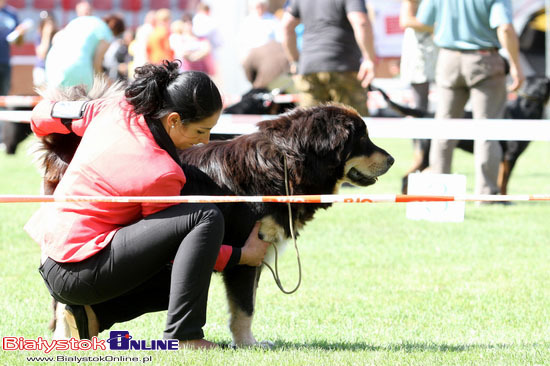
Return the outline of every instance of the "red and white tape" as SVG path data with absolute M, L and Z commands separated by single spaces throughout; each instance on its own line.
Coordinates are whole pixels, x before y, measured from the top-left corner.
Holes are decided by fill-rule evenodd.
M 550 201 L 550 195 L 541 194 L 529 195 L 413 195 L 378 194 L 371 195 L 359 194 L 339 195 L 306 195 L 284 196 L 215 196 L 203 195 L 181 196 L 67 196 L 45 195 L 0 195 L 0 203 L 24 203 L 71 202 L 98 202 L 121 203 L 228 203 L 242 202 L 255 203 L 261 202 L 268 203 L 394 203 L 421 202 L 475 202 L 532 201 Z

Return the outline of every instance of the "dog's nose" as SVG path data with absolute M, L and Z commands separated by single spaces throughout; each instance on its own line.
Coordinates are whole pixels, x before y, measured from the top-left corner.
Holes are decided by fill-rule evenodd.
M 394 164 L 395 160 L 390 154 L 387 159 L 387 163 L 390 168 L 393 164 Z

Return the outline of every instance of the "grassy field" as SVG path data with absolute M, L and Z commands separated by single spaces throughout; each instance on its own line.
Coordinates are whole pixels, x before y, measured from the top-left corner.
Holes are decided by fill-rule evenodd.
M 164 352 L 160 351 L 104 352 L 69 351 L 52 353 L 49 357 L 137 357 L 154 365 L 182 364 L 187 365 L 467 365 L 529 365 L 550 363 L 550 227 L 550 204 L 525 202 L 506 206 L 499 205 L 479 206 L 467 203 L 464 223 L 434 223 L 406 220 L 404 204 L 340 204 L 320 213 L 303 231 L 298 241 L 303 264 L 303 282 L 299 292 L 289 296 L 281 294 L 266 270 L 258 289 L 257 312 L 253 328 L 256 339 L 274 341 L 275 349 L 268 351 L 257 349 Z M 38 273 L 39 249 L 21 229 L 37 204 L 0 204 L 0 336 L 14 336 L 28 339 L 51 338 L 46 326 L 50 318 L 49 295 Z M 532 144 L 521 158 L 510 183 L 510 194 L 550 193 L 550 144 L 540 142 Z M 39 177 L 23 146 L 14 157 L 0 156 L 0 194 L 38 194 Z M 401 176 L 411 162 L 412 149 L 409 140 L 376 140 L 395 156 L 396 164 L 375 186 L 365 189 L 345 189 L 354 193 L 399 193 Z M 230 343 L 223 286 L 217 275 L 211 287 L 206 332 L 207 340 Z M 165 313 L 155 313 L 115 326 L 115 330 L 129 330 L 134 339 L 154 340 L 162 336 Z M 73 362 L 32 362 L 26 357 L 47 355 L 39 351 L 1 351 L 0 365 L 30 365 L 77 364 Z M 473 193 L 473 156 L 457 151 L 453 170 L 468 176 L 468 193 Z M 283 284 L 290 288 L 297 279 L 295 255 L 289 248 L 281 262 Z M 135 364 L 140 362 L 100 362 L 78 364 Z M 108 339 L 108 331 L 99 338 Z

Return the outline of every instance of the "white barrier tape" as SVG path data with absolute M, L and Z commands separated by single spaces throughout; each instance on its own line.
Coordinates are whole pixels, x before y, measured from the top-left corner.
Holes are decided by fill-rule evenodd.
M 29 123 L 31 117 L 32 111 L 14 111 L 7 110 L 3 111 L 0 111 L 0 121 L 22 123 Z
M 445 120 L 406 118 L 364 118 L 367 125 L 370 136 L 376 138 L 389 138 L 458 139 L 471 140 L 475 139 L 490 140 L 514 140 L 537 141 L 550 141 L 550 120 L 523 120 L 495 119 L 489 120 L 449 119 Z M 240 115 L 222 114 L 217 124 L 212 130 L 212 134 L 248 134 L 257 131 L 256 123 L 263 120 L 272 119 L 278 117 L 271 115 Z M 0 111 L 0 121 L 25 122 L 30 121 L 31 111 Z
M 306 195 L 284 196 L 210 196 L 204 195 L 182 196 L 67 196 L 45 195 L 0 195 L 0 203 L 61 202 L 98 202 L 121 203 L 231 203 L 239 202 L 302 203 L 392 203 L 415 202 L 492 202 L 515 201 L 550 201 L 550 195 L 462 195 L 398 195 L 390 194 L 368 195 L 360 194 L 340 195 Z
M 28 96 L 12 95 L 7 96 L 0 96 L 0 107 L 15 108 L 31 108 L 35 106 L 39 103 L 42 98 L 38 96 Z
M 368 118 L 364 118 L 367 125 L 370 137 L 377 138 L 415 138 L 430 139 L 434 138 L 445 139 L 459 139 L 472 140 L 476 139 L 489 140 L 501 140 L 550 141 L 550 121 L 544 120 L 519 120 L 497 119 L 487 120 L 453 119 L 442 120 L 409 118 Z M 217 125 L 213 128 L 212 133 L 225 134 L 247 134 L 257 131 L 255 123 L 267 119 L 272 119 L 276 117 L 271 115 L 236 115 L 222 114 Z

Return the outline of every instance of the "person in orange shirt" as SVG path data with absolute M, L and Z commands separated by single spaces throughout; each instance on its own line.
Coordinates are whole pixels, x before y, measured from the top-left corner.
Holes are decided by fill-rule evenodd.
M 154 29 L 148 39 L 147 46 L 147 56 L 150 63 L 156 64 L 160 64 L 165 60 L 172 61 L 174 58 L 174 53 L 170 45 L 169 39 L 170 35 L 171 15 L 171 11 L 168 9 L 159 9 L 155 14 L 155 24 Z

